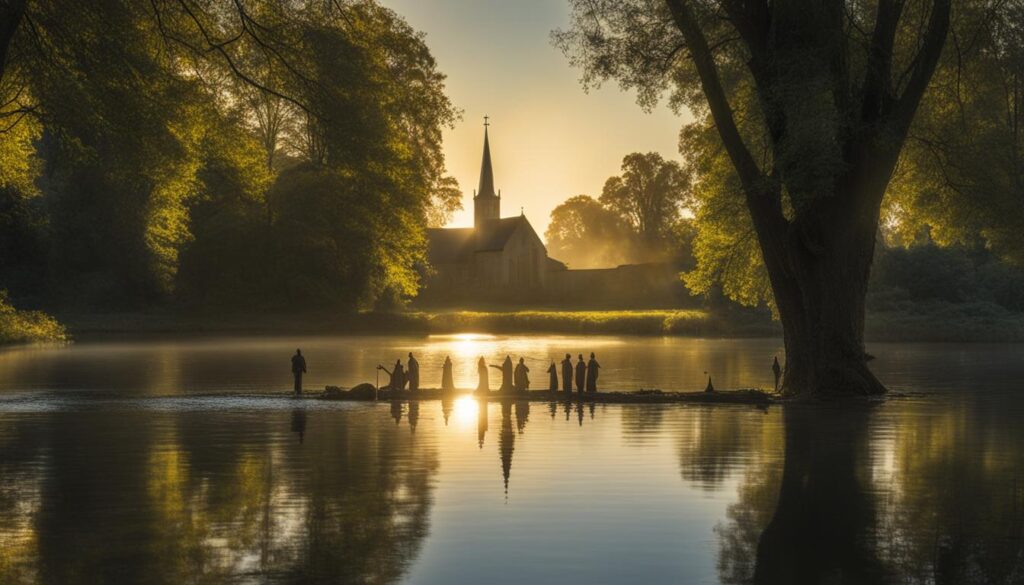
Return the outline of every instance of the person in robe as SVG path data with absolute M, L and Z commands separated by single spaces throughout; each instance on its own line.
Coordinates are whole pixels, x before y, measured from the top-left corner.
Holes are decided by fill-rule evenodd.
M 586 363 L 584 362 L 583 355 L 579 353 L 575 373 L 575 380 L 577 392 L 581 394 L 584 392 L 586 373 Z
M 596 360 L 595 354 L 591 352 L 589 361 L 587 366 L 586 387 L 586 391 L 589 393 L 597 393 L 597 381 L 600 365 Z
M 513 364 L 511 358 L 507 355 L 505 359 L 501 365 L 491 365 L 492 368 L 499 369 L 502 373 L 502 383 L 499 392 L 508 393 L 514 389 L 513 378 Z
M 779 390 L 781 375 L 782 370 L 777 357 L 775 355 L 772 366 L 772 370 L 774 375 L 775 384 L 774 387 L 776 394 Z
M 549 374 L 549 392 L 558 392 L 558 378 L 557 367 L 553 359 L 547 371 Z
M 291 368 L 294 378 L 294 392 L 296 396 L 302 395 L 302 376 L 307 370 L 306 362 L 301 353 L 301 349 L 297 349 L 295 355 L 292 356 L 291 361 Z
M 382 370 L 390 375 L 390 383 L 384 388 L 391 390 L 403 390 L 406 382 L 405 374 L 403 366 L 400 360 L 397 360 L 393 370 L 389 370 L 385 367 L 381 365 L 378 365 L 378 369 Z
M 516 392 L 523 393 L 527 391 L 529 387 L 529 380 L 528 376 L 529 368 L 525 365 L 524 358 L 520 358 L 518 363 L 515 367 L 514 374 L 514 387 Z
M 408 354 L 407 371 L 407 378 L 410 391 L 416 391 L 419 387 L 419 366 L 418 362 L 410 351 Z
M 476 392 L 481 393 L 489 392 L 489 378 L 487 365 L 483 357 L 480 357 L 478 361 L 478 378 L 479 376 L 478 386 Z
M 453 392 L 455 389 L 453 379 L 453 365 L 450 356 L 446 356 L 445 360 L 442 367 L 442 380 L 441 387 L 443 392 Z
M 567 353 L 561 363 L 562 369 L 563 389 L 566 394 L 570 394 L 572 390 L 573 368 L 571 359 L 571 355 Z

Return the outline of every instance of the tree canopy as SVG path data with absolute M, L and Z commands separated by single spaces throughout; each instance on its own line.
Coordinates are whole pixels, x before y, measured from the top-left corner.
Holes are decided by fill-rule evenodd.
M 44 298 L 86 307 L 135 307 L 169 301 L 221 306 L 354 307 L 409 298 L 419 284 L 414 266 L 423 261 L 425 223 L 444 221 L 460 204 L 458 186 L 445 172 L 440 133 L 459 116 L 444 91 L 444 79 L 422 37 L 399 16 L 375 2 L 316 2 L 156 0 L 152 2 L 38 0 L 4 3 L 0 19 L 0 122 L 6 126 L 0 140 L 1 221 L 19 226 L 0 235 L 1 288 L 10 287 L 15 297 Z M 24 288 L 25 274 L 45 274 L 42 288 Z M 288 267 L 287 279 L 269 270 L 270 266 Z

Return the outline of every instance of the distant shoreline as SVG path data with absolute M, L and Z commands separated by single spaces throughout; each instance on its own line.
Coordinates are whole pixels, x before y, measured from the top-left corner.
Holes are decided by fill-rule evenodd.
M 415 310 L 387 313 L 365 312 L 358 313 L 256 314 L 205 314 L 166 312 L 57 315 L 74 340 L 133 339 L 175 336 L 238 335 L 344 335 L 349 334 L 416 335 L 469 333 L 512 334 L 613 335 L 668 336 L 714 338 L 780 338 L 782 333 L 779 323 L 747 315 L 722 315 L 702 309 L 603 310 L 574 311 L 539 309 L 474 311 L 452 310 Z M 870 342 L 1024 342 L 1024 314 L 996 315 L 966 311 L 951 313 L 925 308 L 912 311 L 869 312 L 866 327 L 866 339 Z

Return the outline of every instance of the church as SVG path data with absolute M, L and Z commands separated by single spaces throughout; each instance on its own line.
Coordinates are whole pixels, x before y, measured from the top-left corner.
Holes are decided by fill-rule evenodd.
M 501 193 L 495 191 L 487 125 L 486 121 L 479 185 L 473 197 L 474 225 L 470 228 L 431 228 L 427 230 L 428 258 L 433 270 L 426 279 L 425 296 L 436 298 L 472 294 L 478 299 L 540 296 L 548 285 L 552 272 L 567 270 L 564 264 L 548 257 L 545 245 L 524 214 L 501 218 Z

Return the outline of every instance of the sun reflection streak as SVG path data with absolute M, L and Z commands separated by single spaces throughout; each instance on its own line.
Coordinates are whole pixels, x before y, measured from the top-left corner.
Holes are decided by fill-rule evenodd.
M 479 404 L 477 400 L 471 396 L 467 395 L 456 399 L 453 406 L 453 418 L 455 426 L 461 428 L 475 428 L 477 421 L 477 417 L 479 410 Z

